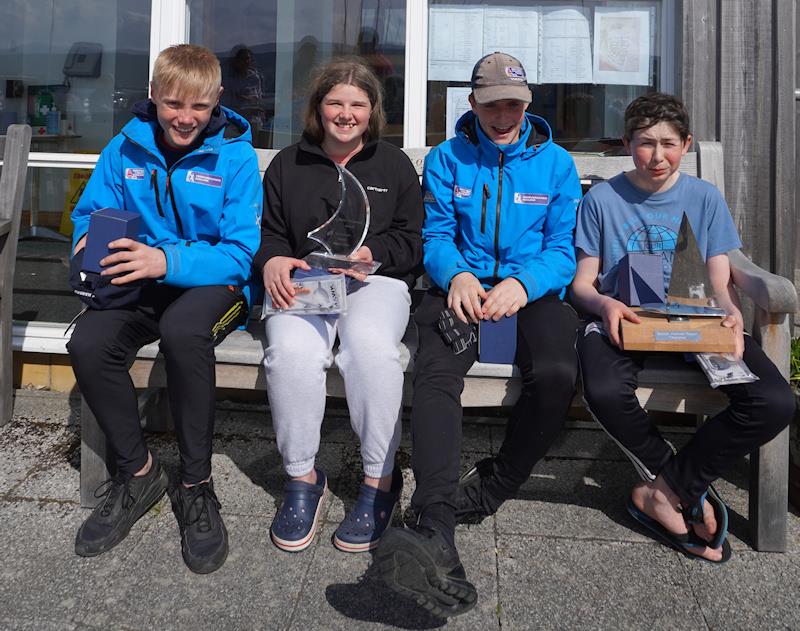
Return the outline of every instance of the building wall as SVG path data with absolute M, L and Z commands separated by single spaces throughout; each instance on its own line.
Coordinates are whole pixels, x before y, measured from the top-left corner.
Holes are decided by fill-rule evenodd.
M 798 209 L 795 189 L 796 117 L 794 96 L 795 74 L 795 1 L 779 0 L 685 0 L 682 4 L 682 92 L 692 115 L 697 140 L 714 139 L 723 142 L 725 161 L 725 193 L 741 235 L 745 251 L 762 267 L 793 279 L 798 258 Z

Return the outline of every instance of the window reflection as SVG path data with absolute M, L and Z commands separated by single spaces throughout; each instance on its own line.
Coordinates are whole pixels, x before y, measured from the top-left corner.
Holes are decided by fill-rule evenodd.
M 190 20 L 189 41 L 209 47 L 219 57 L 223 71 L 223 104 L 240 113 L 251 123 L 255 146 L 265 148 L 282 148 L 298 140 L 302 130 L 302 118 L 309 82 L 315 69 L 337 56 L 361 54 L 383 82 L 388 123 L 385 139 L 402 146 L 405 50 L 405 0 L 190 0 L 188 4 Z
M 471 66 L 484 54 L 498 50 L 507 52 L 522 60 L 532 84 L 533 98 L 529 111 L 544 117 L 551 126 L 555 141 L 571 151 L 623 153 L 621 139 L 624 109 L 629 102 L 645 92 L 672 88 L 662 84 L 661 69 L 663 25 L 661 0 L 541 0 L 534 2 L 527 0 L 429 0 L 429 65 L 428 70 L 426 144 L 436 145 L 452 133 L 452 126 L 448 129 L 448 107 L 451 121 L 466 108 Z
M 99 152 L 130 117 L 130 107 L 133 102 L 147 97 L 147 85 L 150 27 L 150 4 L 132 0 L 80 0 L 72 2 L 58 2 L 54 0 L 4 0 L 0 5 L 0 132 L 13 122 L 29 122 L 34 128 L 33 151 L 68 152 L 88 151 Z

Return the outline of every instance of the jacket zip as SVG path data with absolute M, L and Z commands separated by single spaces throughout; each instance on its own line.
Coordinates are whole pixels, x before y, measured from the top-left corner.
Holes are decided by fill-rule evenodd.
M 502 189 L 503 179 L 504 157 L 504 153 L 500 151 L 498 173 L 498 196 L 496 206 L 496 219 L 494 243 L 495 253 L 495 264 L 493 276 L 497 277 L 500 263 L 499 260 L 499 238 L 501 218 L 501 211 Z
M 155 191 L 156 204 L 159 215 L 163 218 L 165 218 L 165 214 L 164 214 L 160 199 L 160 195 L 157 178 L 157 170 L 153 169 L 151 173 L 151 186 Z
M 188 156 L 194 154 L 196 150 L 188 154 L 183 156 L 177 160 L 171 169 L 167 168 L 167 178 L 166 185 L 173 209 L 176 225 L 179 231 L 179 237 L 184 238 L 182 223 L 177 210 L 170 184 L 171 175 L 176 166 Z M 155 190 L 156 203 L 159 214 L 162 218 L 166 218 L 161 204 L 157 178 L 157 170 L 153 169 L 151 173 L 151 185 Z M 148 154 L 158 159 L 158 156 L 152 152 L 146 147 L 129 136 L 125 133 L 125 137 Z
M 184 239 L 184 233 L 182 223 L 176 206 L 173 189 L 171 185 L 171 177 L 172 171 L 169 171 L 167 175 L 166 184 L 166 188 L 169 195 L 175 219 L 179 234 Z M 187 242 L 187 246 L 190 244 Z
M 483 191 L 481 213 L 481 222 L 480 226 L 481 233 L 485 233 L 486 225 L 486 207 L 487 201 L 490 196 L 488 185 L 485 182 L 483 186 Z

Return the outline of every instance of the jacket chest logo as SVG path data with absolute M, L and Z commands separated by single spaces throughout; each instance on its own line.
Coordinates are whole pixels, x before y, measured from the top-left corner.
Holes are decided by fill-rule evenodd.
M 466 198 L 471 197 L 472 193 L 472 188 L 466 188 L 455 185 L 453 191 L 455 197 L 460 198 Z
M 514 195 L 514 203 L 528 205 L 547 205 L 550 199 L 548 194 L 527 193 L 515 192 Z
M 218 188 L 222 187 L 223 179 L 221 176 L 208 173 L 189 170 L 186 175 L 186 182 L 199 184 L 212 187 Z
M 144 180 L 145 176 L 145 172 L 144 168 L 125 168 L 125 180 Z
M 385 187 L 380 187 L 369 185 L 367 187 L 366 185 L 366 190 L 378 193 L 384 193 L 388 192 L 389 189 Z

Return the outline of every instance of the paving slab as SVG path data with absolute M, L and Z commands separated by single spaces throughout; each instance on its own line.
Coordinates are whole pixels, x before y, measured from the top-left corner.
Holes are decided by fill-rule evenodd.
M 499 535 L 498 540 L 501 616 L 502 629 L 672 629 L 684 627 L 704 628 L 702 614 L 687 582 L 686 570 L 678 557 L 659 545 L 588 541 L 553 540 L 548 538 Z
M 496 516 L 498 532 L 506 534 L 520 534 L 602 540 L 640 542 L 651 539 L 644 529 L 635 523 L 626 510 L 624 503 L 638 479 L 629 462 L 580 461 L 547 458 L 536 466 L 530 479 L 520 490 L 518 499 L 506 502 Z M 728 478 L 721 479 L 715 484 L 730 508 L 730 542 L 735 550 L 751 549 L 747 511 L 748 491 L 740 485 L 746 485 L 746 463 L 743 459 Z M 790 551 L 800 544 L 800 517 L 790 514 Z
M 498 628 L 496 567 L 494 538 L 491 533 L 457 532 L 457 543 L 467 575 L 475 584 L 479 592 L 479 599 L 475 608 L 466 614 L 446 621 L 432 615 L 415 603 L 392 592 L 371 569 L 372 553 L 346 554 L 334 549 L 330 541 L 335 526 L 329 523 L 321 534 L 320 543 L 314 551 L 312 564 L 304 582 L 303 589 L 289 628 L 298 630 L 313 629 L 338 630 L 388 628 L 413 629 L 487 629 Z
M 730 528 L 734 535 L 731 540 L 731 544 L 734 550 L 741 549 L 753 550 L 753 545 L 750 526 L 747 520 L 749 515 L 749 496 L 748 485 L 749 463 L 743 459 L 725 478 L 718 480 L 713 484 L 729 508 Z M 790 506 L 787 516 L 787 552 L 794 553 L 800 553 L 800 515 L 796 509 Z
M 645 541 L 645 537 L 638 533 L 624 506 L 624 499 L 638 479 L 632 467 L 626 462 L 609 462 L 594 460 L 571 460 L 547 459 L 537 464 L 530 479 L 521 487 L 517 499 L 506 502 L 496 515 L 498 533 L 620 541 Z
M 210 575 L 194 575 L 185 565 L 181 557 L 179 532 L 174 516 L 168 510 L 125 561 L 114 581 L 103 590 L 101 600 L 83 620 L 86 624 L 100 628 L 159 629 L 198 631 L 221 629 L 269 629 L 285 627 L 311 560 L 311 554 L 289 555 L 278 550 L 269 542 L 268 529 L 261 519 L 223 514 L 230 538 L 230 553 L 224 566 Z
M 79 439 L 72 429 L 65 425 L 18 420 L 14 418 L 0 430 L 0 459 L 4 463 L 0 470 L 0 496 L 10 493 L 15 494 L 20 484 L 30 476 L 40 472 L 46 472 L 55 468 L 61 470 L 65 462 L 71 461 L 79 447 Z M 63 492 L 56 495 L 63 498 Z
M 94 606 L 106 586 L 118 580 L 121 567 L 154 522 L 158 511 L 163 507 L 163 503 L 142 518 L 133 528 L 128 538 L 112 550 L 99 557 L 88 559 L 76 556 L 74 552 L 74 538 L 78 528 L 90 512 L 68 504 L 49 502 L 17 501 L 13 502 L 3 501 L 0 505 L 3 517 L 0 521 L 0 539 L 8 543 L 0 548 L 0 612 L 12 619 L 74 622 L 83 619 Z
M 787 563 L 787 555 L 741 551 L 737 553 L 721 568 L 687 559 L 683 560 L 691 587 L 709 627 L 713 629 L 800 629 L 800 606 L 797 601 L 800 590 L 800 567 L 793 563 Z
M 24 618 L 6 617 L 0 614 L 0 628 L 6 631 L 75 631 L 79 627 L 74 623 L 63 620 L 49 620 L 42 618 Z
M 80 397 L 72 396 L 65 393 L 22 389 L 16 389 L 14 395 L 13 420 L 23 422 L 52 423 L 62 425 L 69 425 L 76 428 L 80 426 Z

